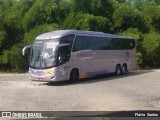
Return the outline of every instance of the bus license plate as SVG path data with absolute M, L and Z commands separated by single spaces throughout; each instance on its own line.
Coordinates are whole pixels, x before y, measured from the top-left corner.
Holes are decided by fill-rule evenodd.
M 39 77 L 38 77 L 37 80 L 41 80 L 42 82 L 43 78 Z

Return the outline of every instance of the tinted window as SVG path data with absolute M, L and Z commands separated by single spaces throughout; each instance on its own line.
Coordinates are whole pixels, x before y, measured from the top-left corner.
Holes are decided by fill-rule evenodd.
M 73 51 L 76 51 L 83 50 L 87 49 L 87 44 L 86 43 L 87 37 L 83 36 L 76 36 L 75 43 L 74 41 Z
M 125 49 L 126 46 L 127 48 L 126 41 L 122 39 L 117 38 L 119 39 L 115 38 L 111 40 L 112 48 L 113 49 L 117 50 L 124 49 Z
M 73 34 L 64 36 L 60 39 L 60 43 L 70 43 L 71 47 L 72 46 L 75 35 Z
M 97 38 L 95 37 L 90 37 L 88 36 L 86 40 L 87 47 L 86 45 L 87 49 L 92 50 L 96 50 L 97 48 Z
M 135 46 L 134 39 L 129 39 L 119 38 L 115 38 L 111 40 L 112 48 L 112 49 L 119 50 L 123 50 L 124 48 L 124 50 L 128 49 L 132 49 L 136 47 Z
M 118 38 L 109 38 L 101 37 L 97 38 L 99 37 L 82 36 L 76 36 L 75 42 L 74 44 L 73 51 L 86 50 L 120 50 L 131 49 L 135 48 L 135 43 L 134 39 L 130 39 Z
M 96 37 L 82 36 L 76 36 L 75 42 L 73 47 L 73 51 L 86 50 L 96 50 L 97 48 L 97 38 Z
M 111 45 L 110 40 L 112 39 L 108 38 L 100 37 L 102 38 L 98 38 L 98 44 L 97 42 L 98 46 L 98 49 L 101 50 L 106 50 L 111 49 Z

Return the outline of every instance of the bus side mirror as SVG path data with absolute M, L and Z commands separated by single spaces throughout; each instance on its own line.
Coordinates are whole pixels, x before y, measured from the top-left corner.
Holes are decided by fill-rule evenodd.
M 22 50 L 22 55 L 25 56 L 26 52 L 29 48 L 31 48 L 32 45 L 27 45 L 29 46 L 25 46 Z

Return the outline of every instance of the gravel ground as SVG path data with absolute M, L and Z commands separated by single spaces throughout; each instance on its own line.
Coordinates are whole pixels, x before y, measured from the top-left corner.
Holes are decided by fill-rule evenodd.
M 27 74 L 0 74 L 0 110 L 3 111 L 112 111 L 135 110 L 160 110 L 160 88 L 159 90 L 160 82 L 160 70 L 136 70 L 128 73 L 129 74 L 123 75 L 118 77 L 113 75 L 108 75 L 87 79 L 81 80 L 77 82 L 72 83 L 64 82 L 56 83 L 36 82 L 30 81 Z

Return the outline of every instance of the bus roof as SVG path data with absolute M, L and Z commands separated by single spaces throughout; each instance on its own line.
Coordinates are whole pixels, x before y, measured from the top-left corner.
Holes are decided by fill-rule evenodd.
M 134 39 L 132 37 L 122 36 L 111 34 L 100 32 L 90 31 L 76 30 L 58 30 L 56 31 L 48 32 L 40 35 L 36 37 L 36 40 L 46 40 L 60 38 L 66 35 L 73 34 L 83 35 L 87 36 L 91 36 L 104 37 L 120 38 Z

